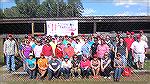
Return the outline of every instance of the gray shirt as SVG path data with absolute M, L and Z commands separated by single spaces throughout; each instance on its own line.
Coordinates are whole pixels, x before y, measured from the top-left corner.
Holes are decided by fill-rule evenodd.
M 15 54 L 17 50 L 16 42 L 14 40 L 10 41 L 9 39 L 5 41 L 4 44 L 4 54 L 7 55 L 15 55 Z

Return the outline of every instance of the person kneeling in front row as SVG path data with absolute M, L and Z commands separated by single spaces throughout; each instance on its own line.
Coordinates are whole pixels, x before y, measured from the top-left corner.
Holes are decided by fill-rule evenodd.
M 45 58 L 43 52 L 40 57 L 40 59 L 38 59 L 37 63 L 39 72 L 40 74 L 40 79 L 44 79 L 45 76 L 47 71 L 48 65 L 48 60 Z
M 82 59 L 80 63 L 81 71 L 81 75 L 83 79 L 86 75 L 86 78 L 89 78 L 90 72 L 90 62 L 87 57 L 88 56 L 83 55 Z
M 69 79 L 70 75 L 71 70 L 70 72 L 71 69 L 71 64 L 72 66 L 70 59 L 69 61 L 69 57 L 67 55 L 64 57 L 64 61 L 63 59 L 61 67 L 61 72 L 62 72 L 64 77 L 66 78 L 64 79 Z
M 37 59 L 33 58 L 33 54 L 30 54 L 29 57 L 30 58 L 26 60 L 27 71 L 29 75 L 29 79 L 35 79 L 36 77 L 35 72 L 36 72 L 35 68 L 36 70 L 36 60 Z
M 58 61 L 56 57 L 54 57 L 49 61 L 48 66 L 49 64 L 48 71 L 48 76 L 50 81 L 53 77 L 58 78 L 59 78 L 60 74 L 60 69 L 61 65 L 59 61 Z
M 74 77 L 81 77 L 79 75 L 81 74 L 80 63 L 80 61 L 77 55 L 74 55 L 73 58 L 72 62 L 71 60 L 72 66 L 71 73 L 73 76 Z

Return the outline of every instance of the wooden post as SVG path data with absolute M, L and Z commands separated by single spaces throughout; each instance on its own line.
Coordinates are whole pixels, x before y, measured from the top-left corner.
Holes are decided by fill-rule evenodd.
M 94 20 L 94 25 L 93 32 L 95 35 L 97 27 L 97 26 L 95 21 Z
M 46 34 L 46 30 L 45 23 L 44 24 L 44 34 Z
M 32 36 L 34 36 L 34 22 L 32 22 Z

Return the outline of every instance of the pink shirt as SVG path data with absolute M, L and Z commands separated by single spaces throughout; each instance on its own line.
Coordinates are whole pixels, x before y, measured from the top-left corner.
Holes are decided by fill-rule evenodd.
M 84 68 L 88 66 L 89 69 L 90 67 L 90 61 L 89 60 L 85 61 L 82 60 L 80 63 L 81 68 Z
M 109 46 L 106 44 L 102 45 L 98 45 L 97 50 L 98 51 L 96 51 L 99 58 L 103 58 L 105 52 L 109 52 Z

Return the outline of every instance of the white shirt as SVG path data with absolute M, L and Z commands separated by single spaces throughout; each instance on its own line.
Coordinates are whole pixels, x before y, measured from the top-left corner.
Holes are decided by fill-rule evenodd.
M 39 59 L 41 52 L 42 54 L 42 50 L 43 46 L 42 45 L 38 46 L 40 45 L 36 45 L 34 49 L 35 58 L 36 57 L 38 57 Z
M 134 51 L 134 53 L 139 54 L 144 54 L 145 50 L 145 48 L 148 48 L 148 46 L 146 42 L 141 40 L 140 42 L 134 41 L 131 46 L 131 49 L 135 50 Z
M 71 68 L 71 64 L 72 65 L 70 60 L 68 60 L 67 63 L 64 61 L 62 61 L 61 68 Z
M 80 52 L 76 55 L 82 55 L 81 48 L 83 45 L 84 44 L 79 43 L 77 44 L 76 44 L 74 49 L 76 54 L 78 52 Z
M 142 40 L 146 42 L 148 42 L 148 40 L 146 36 L 144 35 L 141 36 L 141 40 Z
M 9 39 L 5 41 L 4 44 L 4 51 L 5 55 L 14 55 L 17 50 L 16 42 L 14 40 L 10 41 Z

